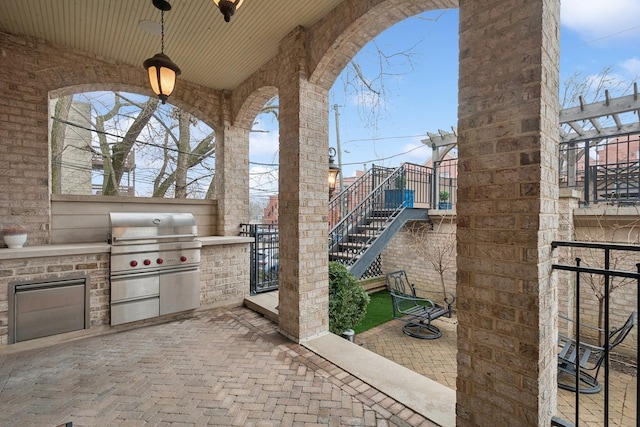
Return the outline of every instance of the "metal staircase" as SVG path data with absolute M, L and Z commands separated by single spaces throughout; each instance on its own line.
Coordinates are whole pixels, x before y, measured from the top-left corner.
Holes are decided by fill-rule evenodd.
M 433 205 L 432 188 L 433 169 L 419 165 L 406 163 L 396 169 L 379 167 L 375 166 L 346 189 L 331 200 L 329 205 L 330 223 L 334 225 L 329 234 L 329 260 L 339 262 L 348 266 L 352 274 L 357 278 L 365 276 L 368 269 L 379 256 L 392 238 L 408 220 L 428 220 L 427 209 Z

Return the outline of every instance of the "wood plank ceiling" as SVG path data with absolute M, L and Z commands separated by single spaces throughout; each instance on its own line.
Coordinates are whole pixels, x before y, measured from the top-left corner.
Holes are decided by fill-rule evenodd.
M 170 0 L 173 9 L 165 14 L 165 52 L 182 70 L 181 79 L 216 89 L 233 89 L 277 53 L 279 41 L 297 26 L 310 27 L 343 0 L 246 0 L 228 24 L 211 0 Z M 93 53 L 108 60 L 142 67 L 142 62 L 160 51 L 161 37 L 142 29 L 138 22 L 148 20 L 160 23 L 162 13 L 148 0 L 1 0 L 0 5 L 0 31 L 46 39 L 58 44 Z

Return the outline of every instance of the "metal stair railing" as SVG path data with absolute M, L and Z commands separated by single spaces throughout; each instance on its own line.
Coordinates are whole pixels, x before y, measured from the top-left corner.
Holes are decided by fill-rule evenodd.
M 371 171 L 371 181 L 373 190 L 364 198 L 332 228 L 329 234 L 329 260 L 337 261 L 349 266 L 353 265 L 368 249 L 372 243 L 407 206 L 407 200 L 402 197 L 391 196 L 390 190 L 399 190 L 403 191 L 415 186 L 412 176 L 423 176 L 423 182 L 425 203 L 431 200 L 429 176 L 433 174 L 432 169 L 423 166 L 405 163 L 397 169 L 381 168 L 374 166 Z M 406 179 L 410 177 L 408 185 Z M 415 190 L 410 193 L 414 195 Z
M 330 199 L 328 208 L 329 214 L 329 221 L 330 229 L 334 227 L 346 213 L 350 211 L 355 207 L 370 194 L 372 190 L 391 174 L 397 168 L 387 168 L 374 165 L 371 168 L 359 177 L 350 185 L 335 196 Z

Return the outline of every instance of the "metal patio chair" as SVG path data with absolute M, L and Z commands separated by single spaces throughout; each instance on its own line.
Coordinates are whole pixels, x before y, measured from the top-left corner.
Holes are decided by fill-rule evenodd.
M 444 298 L 444 305 L 439 304 L 430 299 L 418 295 L 442 295 L 441 291 L 418 289 L 410 283 L 404 269 L 386 274 L 386 283 L 392 299 L 393 313 L 394 318 L 406 322 L 402 329 L 405 334 L 414 337 L 424 339 L 436 339 L 442 336 L 441 331 L 431 322 L 443 316 L 451 317 L 451 305 L 455 302 L 456 298 L 454 294 L 447 292 Z
M 563 389 L 576 392 L 576 373 L 578 373 L 579 381 L 579 393 L 594 394 L 600 392 L 601 386 L 597 379 L 598 374 L 606 355 L 604 346 L 597 346 L 583 342 L 559 333 L 558 376 L 558 386 Z M 607 335 L 608 347 L 610 351 L 625 339 L 635 324 L 636 318 L 636 312 L 632 312 L 622 327 L 611 329 Z M 587 328 L 599 333 L 604 331 L 599 328 L 581 324 L 580 328 Z M 571 377 L 568 381 L 560 382 L 565 375 Z M 572 323 L 573 320 L 562 317 Z

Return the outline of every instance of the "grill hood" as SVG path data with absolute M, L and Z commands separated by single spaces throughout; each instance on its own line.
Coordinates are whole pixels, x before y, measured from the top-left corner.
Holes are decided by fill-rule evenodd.
M 109 214 L 110 216 L 110 231 L 109 242 L 114 245 L 123 244 L 148 243 L 171 240 L 172 241 L 191 241 L 197 238 L 197 227 L 195 219 L 193 215 L 189 213 L 150 213 L 128 212 L 113 212 Z

